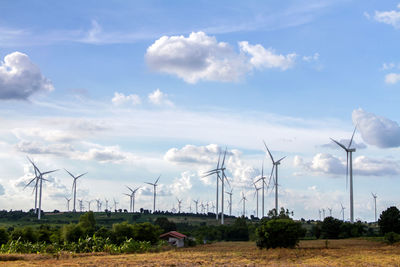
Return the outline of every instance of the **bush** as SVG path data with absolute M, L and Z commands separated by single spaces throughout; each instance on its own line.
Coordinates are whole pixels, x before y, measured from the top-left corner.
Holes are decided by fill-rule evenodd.
M 396 243 L 400 241 L 400 235 L 394 232 L 389 232 L 385 234 L 384 238 L 387 243 L 392 244 Z
M 156 226 L 148 222 L 143 223 L 133 224 L 133 235 L 135 240 L 142 241 L 148 241 L 152 243 L 150 244 L 155 244 L 159 240 L 159 236 L 161 233 L 159 226 Z
M 339 220 L 332 217 L 326 217 L 322 223 L 321 226 L 321 233 L 323 238 L 335 239 L 339 238 L 339 234 L 340 236 L 342 222 Z
M 121 223 L 113 224 L 112 231 L 112 238 L 115 244 L 119 245 L 126 240 L 134 237 L 133 230 L 133 226 L 127 223 L 127 222 L 123 222 Z
M 9 235 L 6 229 L 2 228 L 0 228 L 0 245 L 5 244 L 7 243 L 9 239 Z
M 23 242 L 32 242 L 32 243 L 37 241 L 37 234 L 33 229 L 33 228 L 29 226 L 27 227 L 14 229 L 12 233 L 11 234 L 11 239 L 14 240 L 19 240 Z
M 391 232 L 397 233 L 400 234 L 400 211 L 396 208 L 398 207 L 389 207 L 388 209 L 382 212 L 378 221 L 378 224 L 380 228 L 381 233 L 384 234 Z
M 174 222 L 170 221 L 165 217 L 159 217 L 155 220 L 154 224 L 159 226 L 163 231 L 165 234 L 165 232 L 176 231 L 177 229 L 176 224 Z
M 70 224 L 64 226 L 62 232 L 63 239 L 67 242 L 77 242 L 83 235 L 83 231 L 82 227 L 78 224 Z
M 293 221 L 292 219 L 273 219 L 271 220 L 262 220 L 261 225 L 257 228 L 256 232 L 257 238 L 256 245 L 260 248 L 275 248 L 279 247 L 292 248 L 298 244 L 300 237 L 304 236 L 305 230 L 301 228 L 301 223 Z

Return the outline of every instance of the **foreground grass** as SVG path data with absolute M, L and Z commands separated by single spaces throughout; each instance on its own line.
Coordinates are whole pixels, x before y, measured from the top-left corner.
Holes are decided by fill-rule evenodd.
M 362 239 L 348 239 L 346 240 L 329 240 L 327 244 L 325 240 L 302 241 L 297 249 L 283 249 L 259 250 L 253 242 L 221 242 L 213 244 L 175 250 L 171 250 L 157 253 L 135 254 L 126 255 L 86 254 L 75 255 L 71 254 L 61 254 L 57 260 L 50 255 L 0 255 L 2 257 L 14 257 L 5 262 L 3 258 L 3 264 L 10 266 L 200 266 L 315 266 L 400 266 L 400 246 L 390 246 L 380 242 L 375 242 Z

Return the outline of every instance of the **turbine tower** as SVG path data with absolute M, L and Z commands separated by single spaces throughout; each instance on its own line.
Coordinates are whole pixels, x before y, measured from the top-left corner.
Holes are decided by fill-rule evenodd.
M 278 167 L 280 164 L 280 162 L 287 156 L 283 157 L 277 161 L 275 161 L 265 142 L 266 141 L 263 141 L 266 149 L 267 149 L 269 155 L 273 164 L 273 168 L 272 166 L 270 180 L 273 175 L 274 170 L 275 168 L 275 178 L 274 182 L 275 188 L 275 205 L 276 215 L 278 215 Z
M 93 203 L 93 200 L 90 200 L 85 202 L 88 204 L 88 211 L 90 211 L 90 206 L 92 201 Z
M 32 182 L 35 180 L 36 180 L 36 186 L 37 188 L 39 182 L 39 203 L 38 216 L 38 220 L 42 219 L 41 218 L 41 208 L 42 192 L 42 188 L 43 180 L 47 181 L 49 180 L 44 179 L 43 176 L 51 173 L 57 171 L 57 170 L 50 171 L 44 172 L 42 173 L 30 158 L 28 156 L 28 159 L 31 163 L 33 166 L 35 170 L 35 174 L 39 174 L 39 176 L 37 176 L 30 181 L 27 185 L 27 186 Z
M 374 212 L 375 216 L 375 221 L 374 222 L 378 221 L 377 220 L 377 213 L 376 204 L 377 194 L 371 193 L 373 198 L 374 198 L 374 208 L 375 214 Z
M 258 204 L 259 200 L 258 191 L 263 188 L 259 187 L 261 188 L 257 188 L 256 184 L 254 183 L 253 183 L 255 190 L 255 191 L 254 195 L 253 200 L 255 196 L 256 198 L 257 203 L 256 206 L 256 214 L 257 218 L 259 218 L 259 214 L 258 213 L 259 209 Z
M 218 210 L 219 204 L 218 206 L 219 196 L 219 180 L 221 180 L 220 173 L 219 175 L 220 169 L 219 163 L 220 164 L 221 153 L 219 153 L 218 161 L 216 169 L 211 170 L 205 173 L 206 174 L 202 177 L 206 177 L 212 175 L 217 174 L 216 178 L 216 220 L 220 219 L 219 218 Z M 223 190 L 222 193 L 223 195 Z
M 114 199 L 116 198 L 113 198 L 114 206 L 115 213 L 117 210 L 117 206 L 118 202 Z
M 72 191 L 73 193 L 73 212 L 76 212 L 76 183 L 77 179 L 81 177 L 86 174 L 88 173 L 84 173 L 80 175 L 76 176 L 75 176 L 67 170 L 65 168 L 65 170 L 73 179 Z
M 228 203 L 229 205 L 229 215 L 232 216 L 232 199 L 233 189 L 232 187 L 230 192 L 226 192 L 230 197 L 230 199 Z
M 109 201 L 106 197 L 105 200 L 105 205 L 106 203 L 105 210 L 109 211 L 108 210 L 108 203 Z
M 30 185 L 33 181 L 35 181 L 35 185 L 33 191 L 35 191 L 35 206 L 34 213 L 37 214 L 37 206 L 38 192 L 38 188 L 40 177 L 41 176 L 38 176 L 36 168 L 34 166 L 34 169 L 35 177 L 30 180 L 29 183 L 25 185 L 24 189 Z M 33 164 L 33 163 L 28 156 L 28 160 Z
M 356 151 L 356 149 L 351 147 L 355 132 L 357 127 L 355 127 L 351 138 L 349 143 L 347 147 L 346 146 L 331 138 L 331 140 L 346 151 L 347 160 L 346 169 L 346 186 L 347 184 L 348 176 L 350 173 L 350 222 L 353 223 L 354 221 L 354 210 L 353 189 L 353 174 L 352 157 L 352 153 Z
M 145 183 L 153 186 L 153 195 L 154 193 L 153 198 L 153 213 L 155 212 L 156 200 L 156 191 L 157 183 L 159 179 L 162 176 L 160 175 L 156 180 L 154 183 L 149 183 L 147 182 Z
M 125 195 L 129 197 L 130 199 L 130 204 L 129 211 L 132 212 L 132 195 L 131 194 L 123 193 Z
M 331 218 L 332 216 L 332 208 L 328 208 L 330 216 Z
M 195 203 L 196 211 L 196 215 L 198 212 L 198 204 L 199 200 L 193 200 L 193 202 Z
M 67 203 L 67 210 L 69 213 L 69 206 L 71 198 L 63 197 L 66 199 Z

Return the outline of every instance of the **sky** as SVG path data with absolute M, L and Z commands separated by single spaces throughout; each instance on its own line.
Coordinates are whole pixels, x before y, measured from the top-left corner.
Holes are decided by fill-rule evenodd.
M 341 203 L 345 208 L 345 219 L 349 219 L 349 188 L 346 182 L 346 153 L 329 138 L 348 144 L 355 126 L 353 165 L 354 173 L 355 219 L 374 221 L 374 209 L 372 193 L 377 194 L 377 213 L 399 203 L 400 169 L 400 116 L 397 103 L 400 97 L 400 60 L 398 53 L 400 42 L 400 2 L 396 1 L 195 1 L 1 1 L 0 35 L 0 142 L 0 209 L 29 210 L 35 205 L 31 187 L 23 188 L 34 174 L 28 155 L 42 171 L 60 169 L 48 176 L 43 188 L 43 210 L 67 210 L 65 197 L 71 197 L 72 178 L 64 169 L 76 175 L 88 172 L 77 181 L 77 198 L 86 201 L 98 199 L 118 202 L 117 208 L 129 209 L 128 187 L 139 188 L 135 208 L 152 209 L 153 191 L 145 182 L 154 182 L 160 174 L 156 209 L 169 210 L 178 208 L 177 198 L 183 200 L 182 210 L 195 210 L 194 199 L 204 204 L 215 205 L 216 177 L 202 177 L 205 171 L 215 168 L 219 154 L 227 149 L 226 166 L 229 183 L 225 190 L 233 190 L 232 213 L 237 216 L 242 213 L 241 195 L 247 196 L 246 216 L 257 214 L 254 184 L 263 170 L 268 181 L 272 165 L 263 143 L 267 144 L 275 159 L 286 156 L 279 167 L 279 205 L 293 211 L 295 218 L 318 219 L 320 210 L 332 209 L 333 217 L 342 218 Z M 274 207 L 274 192 L 268 187 L 265 199 L 265 213 Z M 225 193 L 225 211 L 228 197 Z

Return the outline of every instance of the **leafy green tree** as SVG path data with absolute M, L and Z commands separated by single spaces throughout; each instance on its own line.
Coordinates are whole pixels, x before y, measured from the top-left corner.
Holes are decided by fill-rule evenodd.
M 127 223 L 128 222 L 121 222 L 123 223 L 119 223 L 113 224 L 112 229 L 112 238 L 114 242 L 115 243 L 119 245 L 127 239 L 135 237 L 134 236 L 133 231 L 133 227 L 132 225 Z
M 154 244 L 159 240 L 159 236 L 161 233 L 161 231 L 158 225 L 154 225 L 148 222 L 143 222 L 145 223 L 138 223 L 133 225 L 133 235 L 135 240 L 142 241 L 149 241 L 153 244 Z
M 335 239 L 339 238 L 342 222 L 339 220 L 332 217 L 326 217 L 322 223 L 321 226 L 321 233 L 323 237 L 324 238 Z
M 22 228 L 15 228 L 11 234 L 11 239 L 14 240 L 20 239 L 22 241 L 33 242 L 31 243 L 37 242 L 38 239 L 37 234 L 33 229 L 33 228 L 29 226 Z
M 384 234 L 391 232 L 394 232 L 400 234 L 400 212 L 397 208 L 397 207 L 392 206 L 394 207 L 390 207 L 381 213 L 379 220 L 378 219 L 378 224 L 380 228 L 381 233 Z
M 154 224 L 159 226 L 163 231 L 163 232 L 176 231 L 177 228 L 175 223 L 171 221 L 167 220 L 169 219 L 165 217 L 159 217 L 155 220 Z
M 62 232 L 62 236 L 65 241 L 70 242 L 76 242 L 80 239 L 79 238 L 83 237 L 84 233 L 84 232 L 80 224 L 70 224 L 64 226 Z
M 259 248 L 273 248 L 282 247 L 293 248 L 298 244 L 300 237 L 304 236 L 305 230 L 301 227 L 301 223 L 293 221 L 292 219 L 273 219 L 271 220 L 262 220 L 261 225 L 257 228 L 256 233 L 257 237 L 256 244 Z

